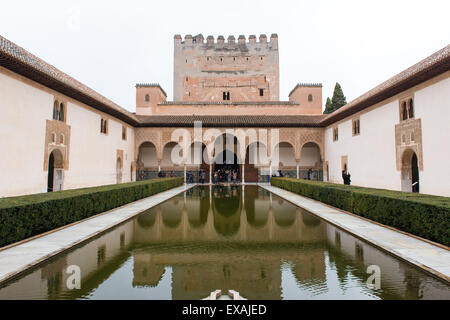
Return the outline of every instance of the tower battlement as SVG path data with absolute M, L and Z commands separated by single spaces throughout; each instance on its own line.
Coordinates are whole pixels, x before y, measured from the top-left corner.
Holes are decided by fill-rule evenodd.
M 174 35 L 174 101 L 206 101 L 210 102 L 219 101 L 244 101 L 248 100 L 257 101 L 279 101 L 279 68 L 278 37 L 273 33 L 268 41 L 267 35 L 261 34 L 257 40 L 256 35 L 250 35 L 247 39 L 243 34 L 237 37 L 230 35 L 226 38 L 221 35 L 216 38 L 210 35 L 205 38 L 201 33 L 195 36 L 188 34 L 183 39 L 181 35 Z
M 205 49 L 213 47 L 216 49 L 224 47 L 231 49 L 237 46 L 266 46 L 270 49 L 274 50 L 278 50 L 278 34 L 271 34 L 269 41 L 265 34 L 261 34 L 257 40 L 256 35 L 250 35 L 247 42 L 245 35 L 241 35 L 236 39 L 234 35 L 229 35 L 225 41 L 225 36 L 219 35 L 216 40 L 213 35 L 207 35 L 206 41 L 202 34 L 194 36 L 188 34 L 184 36 L 184 42 L 181 35 L 178 34 L 174 36 L 174 41 L 176 46 L 187 47 L 199 46 L 203 46 Z

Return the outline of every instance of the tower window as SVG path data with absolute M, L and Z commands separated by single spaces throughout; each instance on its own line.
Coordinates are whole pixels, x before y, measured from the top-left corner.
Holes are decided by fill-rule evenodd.
M 259 89 L 259 94 L 261 97 L 264 96 L 264 89 Z
M 308 101 L 311 102 L 313 101 L 313 97 L 312 94 L 309 94 L 308 97 Z
M 229 101 L 230 99 L 230 93 L 229 91 L 227 92 L 223 92 L 223 100 L 225 101 Z
M 149 94 L 146 94 L 145 97 L 145 102 L 149 102 L 150 101 L 150 97 Z

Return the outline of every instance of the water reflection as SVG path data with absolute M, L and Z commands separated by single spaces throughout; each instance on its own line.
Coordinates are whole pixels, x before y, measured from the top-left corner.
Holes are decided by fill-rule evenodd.
M 31 271 L 19 280 L 12 282 L 0 289 L 0 299 L 132 299 L 202 299 L 215 289 L 235 289 L 248 299 L 309 299 L 313 298 L 354 299 L 405 299 L 450 298 L 448 286 L 363 242 L 296 206 L 255 186 L 205 186 L 192 189 L 142 213 L 136 218 L 68 253 L 51 260 L 43 266 Z M 65 285 L 67 280 L 66 267 L 73 264 L 80 265 L 82 272 L 82 289 L 69 291 Z M 368 265 L 380 265 L 382 289 L 372 290 L 366 286 Z

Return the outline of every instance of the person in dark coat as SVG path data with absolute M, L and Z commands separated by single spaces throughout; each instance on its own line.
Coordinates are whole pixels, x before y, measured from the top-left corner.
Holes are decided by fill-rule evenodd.
M 343 180 L 345 185 L 350 185 L 351 181 L 350 177 L 351 177 L 350 173 L 346 173 L 348 172 L 345 170 L 343 170 L 342 173 Z
M 308 171 L 307 176 L 308 180 L 312 180 L 312 171 L 311 167 Z

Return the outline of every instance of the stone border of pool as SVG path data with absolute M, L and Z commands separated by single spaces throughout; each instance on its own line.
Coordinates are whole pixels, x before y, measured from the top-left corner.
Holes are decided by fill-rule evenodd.
M 445 281 L 450 284 L 450 251 L 442 246 L 434 245 L 430 242 L 408 234 L 371 221 L 350 213 L 324 204 L 318 201 L 304 197 L 286 190 L 266 184 L 260 182 L 259 186 L 272 193 L 312 213 L 326 221 L 365 241 Z
M 197 185 L 195 184 L 183 185 L 125 205 L 83 220 L 30 239 L 13 244 L 0 251 L 0 284 L 18 276 L 29 269 L 56 255 L 61 253 L 102 233 L 126 221 L 131 219 L 144 211 L 161 203 Z

